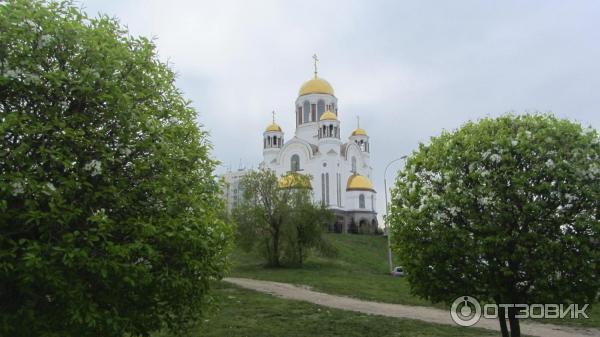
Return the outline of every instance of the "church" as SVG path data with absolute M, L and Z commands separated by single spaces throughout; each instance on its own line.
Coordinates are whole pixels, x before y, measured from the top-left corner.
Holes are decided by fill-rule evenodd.
M 318 76 L 316 64 L 318 60 L 314 55 L 315 65 L 314 76 L 300 87 L 294 106 L 295 120 L 295 129 L 292 137 L 286 141 L 284 129 L 273 120 L 263 133 L 263 160 L 260 167 L 273 170 L 280 178 L 279 182 L 280 188 L 309 188 L 312 192 L 313 200 L 327 205 L 336 215 L 336 221 L 329 229 L 334 232 L 347 233 L 374 233 L 378 226 L 376 214 L 376 192 L 371 181 L 372 169 L 370 165 L 370 143 L 368 133 L 358 125 L 346 140 L 342 140 L 340 129 L 340 110 L 338 106 L 338 100 L 330 83 Z M 293 179 L 298 175 L 303 175 L 311 179 Z

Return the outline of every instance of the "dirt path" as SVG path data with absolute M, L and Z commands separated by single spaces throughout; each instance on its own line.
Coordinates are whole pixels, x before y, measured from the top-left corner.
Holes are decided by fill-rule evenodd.
M 338 309 L 353 311 L 369 314 L 400 318 L 414 319 L 434 323 L 457 326 L 452 320 L 448 311 L 427 307 L 365 301 L 352 298 L 327 294 L 310 290 L 304 287 L 283 283 L 240 278 L 225 278 L 224 281 L 246 288 L 274 295 L 286 299 L 300 300 Z M 533 336 L 548 337 L 579 337 L 600 336 L 600 330 L 588 328 L 579 328 L 528 322 L 521 322 L 521 333 Z M 499 331 L 499 324 L 496 320 L 482 318 L 475 326 L 481 328 Z

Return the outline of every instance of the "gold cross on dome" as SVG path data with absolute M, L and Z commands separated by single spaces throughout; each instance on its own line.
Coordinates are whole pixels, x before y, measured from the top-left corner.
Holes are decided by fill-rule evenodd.
M 357 120 L 357 128 L 360 128 L 360 118 L 357 114 L 356 118 Z
M 274 124 L 275 122 L 275 112 L 273 109 L 272 114 L 272 120 Z
M 312 57 L 314 60 L 314 75 L 316 79 L 317 77 L 317 63 L 319 60 L 316 54 L 316 52 Z

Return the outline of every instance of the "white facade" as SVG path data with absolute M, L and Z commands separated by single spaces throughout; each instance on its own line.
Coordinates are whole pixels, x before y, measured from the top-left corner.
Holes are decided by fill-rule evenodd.
M 317 77 L 315 72 L 315 77 L 303 84 L 295 103 L 295 129 L 292 137 L 285 142 L 283 129 L 274 122 L 268 126 L 263 134 L 263 161 L 260 166 L 274 171 L 279 177 L 293 172 L 310 176 L 314 200 L 325 204 L 337 214 L 336 224 L 331 229 L 340 232 L 373 232 L 377 226 L 376 213 L 376 193 L 371 182 L 372 168 L 370 164 L 370 147 L 369 138 L 365 131 L 358 126 L 345 141 L 340 134 L 340 122 L 338 118 L 338 101 L 334 94 L 333 89 L 327 81 Z
M 236 207 L 237 207 L 238 203 L 242 200 L 244 191 L 240 183 L 241 183 L 242 178 L 250 171 L 241 169 L 236 171 L 230 171 L 222 175 L 224 185 L 222 189 L 223 197 L 225 201 L 227 213 L 231 215 L 231 210 Z

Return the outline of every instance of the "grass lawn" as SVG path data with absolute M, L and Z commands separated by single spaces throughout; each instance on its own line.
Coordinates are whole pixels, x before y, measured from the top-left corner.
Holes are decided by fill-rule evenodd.
M 457 327 L 427 323 L 414 320 L 398 319 L 357 313 L 328 308 L 304 302 L 280 299 L 276 297 L 240 288 L 220 282 L 214 292 L 217 309 L 210 313 L 192 335 L 221 337 L 222 336 L 258 336 L 262 337 L 311 336 L 422 336 L 496 336 L 497 333 L 479 329 Z
M 326 258 L 314 255 L 310 256 L 303 268 L 265 268 L 263 260 L 254 253 L 246 253 L 236 249 L 233 258 L 234 264 L 231 276 L 266 280 L 306 285 L 310 286 L 314 289 L 329 293 L 349 296 L 369 300 L 401 304 L 431 306 L 439 308 L 448 308 L 442 304 L 435 304 L 410 294 L 410 287 L 405 278 L 393 278 L 388 275 L 386 241 L 385 237 L 380 236 L 341 234 L 325 234 L 327 239 L 338 249 L 338 256 L 334 258 Z M 596 305 L 587 311 L 590 319 L 539 320 L 543 323 L 549 323 L 575 325 L 593 327 L 600 327 L 600 305 Z

